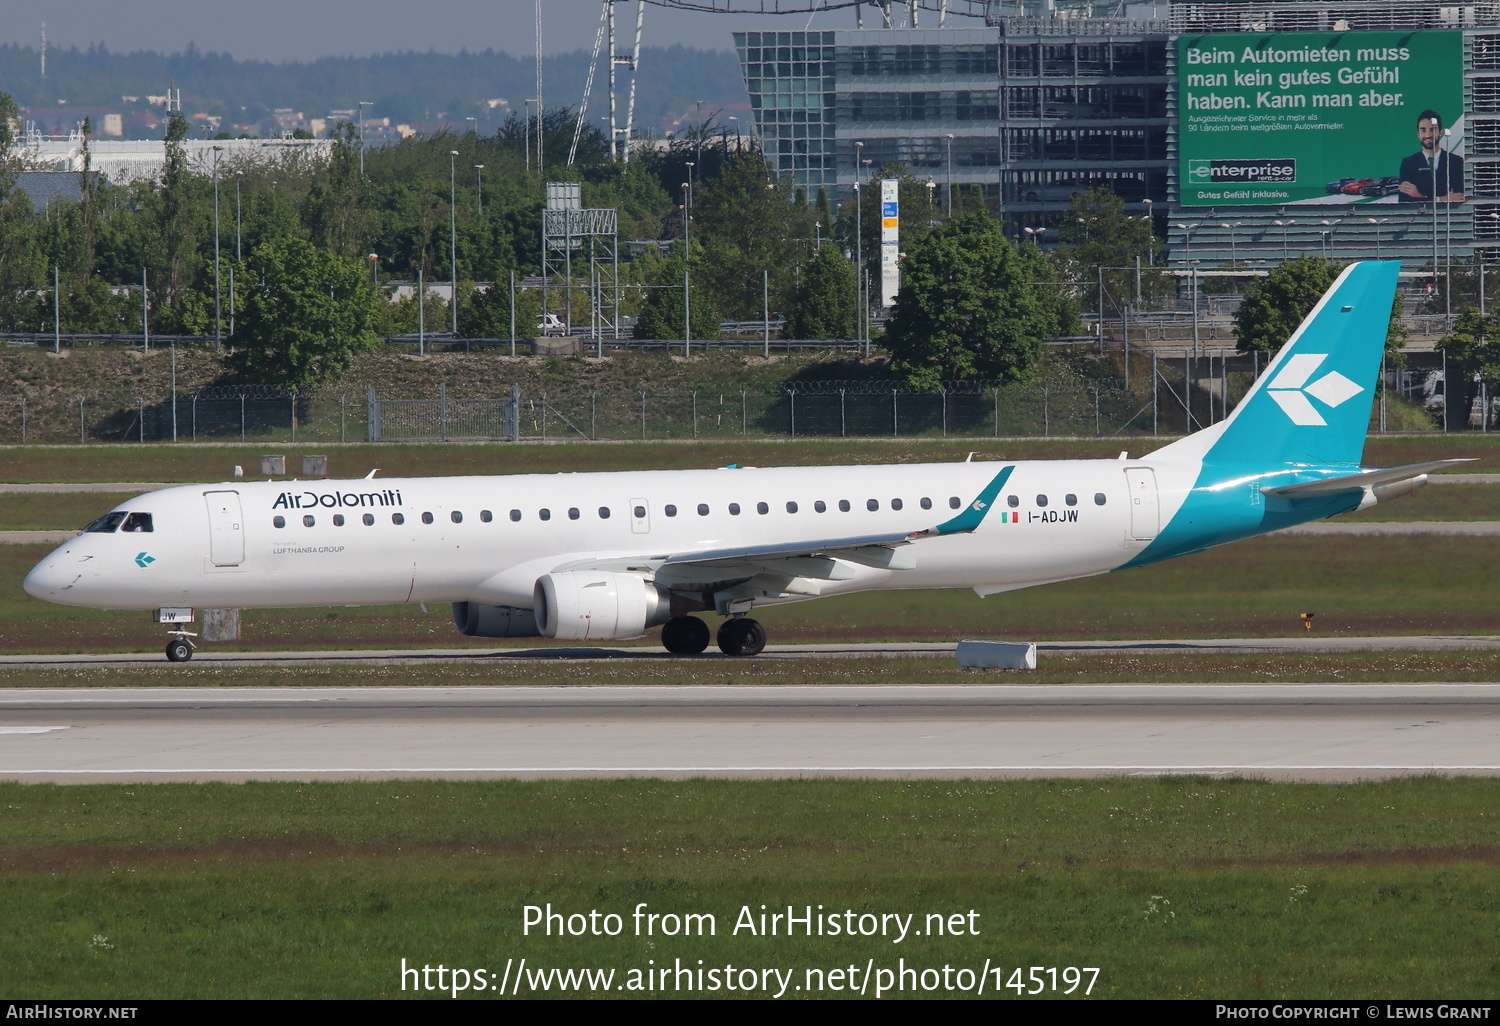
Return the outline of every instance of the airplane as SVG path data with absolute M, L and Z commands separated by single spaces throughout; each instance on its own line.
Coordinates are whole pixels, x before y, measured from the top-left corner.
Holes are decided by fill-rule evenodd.
M 1366 261 L 1348 265 L 1226 419 L 1138 458 L 1040 461 L 974 461 L 913 465 L 765 468 L 386 479 L 249 482 L 171 487 L 127 500 L 39 562 L 23 582 L 29 595 L 63 605 L 151 611 L 169 628 L 168 660 L 191 659 L 193 609 L 450 602 L 456 630 L 469 637 L 604 641 L 638 638 L 659 624 L 663 646 L 674 654 L 701 654 L 712 640 L 702 611 L 722 617 L 715 641 L 725 655 L 752 656 L 763 650 L 767 632 L 749 614 L 758 607 L 877 589 L 972 588 L 980 597 L 1149 564 L 1368 506 L 1413 491 L 1452 459 L 1378 470 L 1360 466 L 1399 270 L 1398 262 Z

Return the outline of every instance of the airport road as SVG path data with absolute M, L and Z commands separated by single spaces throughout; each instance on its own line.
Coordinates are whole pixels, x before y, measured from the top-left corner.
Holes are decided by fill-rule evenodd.
M 233 652 L 202 646 L 193 657 L 193 663 L 242 667 L 265 666 L 405 665 L 451 662 L 472 663 L 545 660 L 736 659 L 713 651 L 694 657 L 671 655 L 655 643 L 608 647 L 451 648 Z M 1101 654 L 1230 654 L 1398 651 L 1500 651 L 1500 636 L 1476 635 L 1436 636 L 1321 636 L 1313 633 L 1261 638 L 1053 641 L 1036 643 L 1040 659 L 1048 655 Z M 756 659 L 845 658 L 870 656 L 954 658 L 955 643 L 892 642 L 888 643 L 834 643 L 768 646 Z M 0 655 L 0 667 L 15 666 L 74 668 L 83 665 L 118 667 L 166 664 L 161 650 L 135 653 L 87 653 Z
M 1205 773 L 1310 780 L 1372 779 L 1425 773 L 1500 774 L 1500 684 L 1276 685 L 1200 685 L 670 688 L 610 687 L 0 690 L 0 779 L 75 783 L 273 779 L 542 778 L 601 776 L 870 777 L 1011 777 Z

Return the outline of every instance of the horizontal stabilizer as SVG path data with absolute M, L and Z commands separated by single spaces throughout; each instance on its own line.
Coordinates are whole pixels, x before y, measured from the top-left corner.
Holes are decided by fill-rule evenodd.
M 1470 459 L 1449 459 L 1415 464 L 1392 468 L 1372 469 L 1358 473 L 1292 485 L 1269 487 L 1260 489 L 1265 495 L 1283 498 L 1307 498 L 1362 491 L 1409 481 L 1457 463 L 1474 461 Z

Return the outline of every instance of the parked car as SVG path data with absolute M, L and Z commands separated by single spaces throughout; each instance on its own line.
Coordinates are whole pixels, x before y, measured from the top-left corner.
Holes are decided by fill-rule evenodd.
M 536 328 L 538 335 L 546 337 L 566 337 L 568 333 L 568 325 L 555 314 L 549 312 L 542 314 Z

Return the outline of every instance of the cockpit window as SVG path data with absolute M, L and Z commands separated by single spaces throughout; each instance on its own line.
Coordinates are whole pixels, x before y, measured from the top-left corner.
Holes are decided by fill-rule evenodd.
M 85 528 L 85 533 L 114 533 L 126 518 L 127 514 L 121 511 L 115 511 L 107 514 Z
M 145 533 L 153 532 L 152 514 L 144 512 L 131 512 L 126 518 L 121 530 L 124 532 Z

